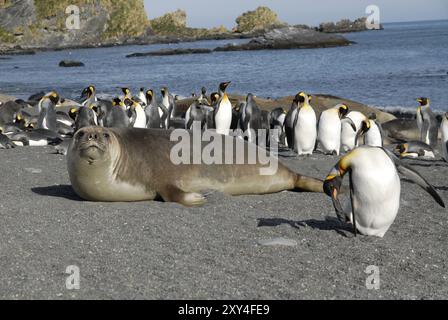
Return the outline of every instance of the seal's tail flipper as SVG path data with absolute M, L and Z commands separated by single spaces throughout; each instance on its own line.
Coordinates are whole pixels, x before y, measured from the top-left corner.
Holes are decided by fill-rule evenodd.
M 295 185 L 296 190 L 299 191 L 306 192 L 310 192 L 323 193 L 324 191 L 323 187 L 324 183 L 322 180 L 317 179 L 297 174 Z

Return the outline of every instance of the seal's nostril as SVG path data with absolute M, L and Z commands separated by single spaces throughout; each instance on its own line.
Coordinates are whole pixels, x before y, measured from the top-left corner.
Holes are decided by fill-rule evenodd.
M 97 134 L 96 133 L 93 133 L 89 134 L 89 135 L 88 139 L 91 140 L 97 140 Z

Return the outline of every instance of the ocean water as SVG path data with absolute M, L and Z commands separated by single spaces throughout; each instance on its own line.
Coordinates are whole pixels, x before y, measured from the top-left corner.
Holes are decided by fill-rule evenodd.
M 277 97 L 294 94 L 300 91 L 329 94 L 351 99 L 374 106 L 393 108 L 412 108 L 416 106 L 416 97 L 430 96 L 434 109 L 448 110 L 448 21 L 432 21 L 427 22 L 385 24 L 385 30 L 346 34 L 347 38 L 358 43 L 348 47 L 320 49 L 286 50 L 243 52 L 228 52 L 208 54 L 160 57 L 124 58 L 130 53 L 182 47 L 211 48 L 229 43 L 235 43 L 248 40 L 208 41 L 167 45 L 134 46 L 37 53 L 33 56 L 14 56 L 6 60 L 0 58 L 0 91 L 23 98 L 40 91 L 57 90 L 64 96 L 78 98 L 82 88 L 93 83 L 99 92 L 110 94 L 118 93 L 117 87 L 126 86 L 138 90 L 141 86 L 158 90 L 161 86 L 168 86 L 172 92 L 183 95 L 189 95 L 204 86 L 215 91 L 219 82 L 231 80 L 232 84 L 229 90 L 233 93 L 245 94 L 251 92 L 261 97 Z M 64 59 L 80 60 L 86 64 L 85 68 L 59 68 L 58 63 Z

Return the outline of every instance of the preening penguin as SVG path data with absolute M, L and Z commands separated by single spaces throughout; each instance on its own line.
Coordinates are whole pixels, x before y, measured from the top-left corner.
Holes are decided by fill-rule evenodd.
M 324 153 L 328 154 L 339 155 L 340 151 L 341 141 L 342 120 L 345 119 L 351 124 L 354 131 L 357 129 L 353 128 L 354 124 L 350 118 L 345 118 L 349 111 L 348 107 L 344 104 L 339 104 L 334 107 L 330 109 L 323 111 L 320 117 L 318 127 L 318 140 L 321 149 Z
M 127 99 L 128 102 L 130 106 L 130 110 L 132 114 L 132 117 L 131 126 L 135 128 L 146 128 L 147 123 L 147 119 L 146 114 L 143 108 L 139 103 L 134 100 Z
M 448 161 L 448 113 L 445 113 L 442 120 L 440 129 L 442 136 L 442 154 L 443 158 L 447 163 Z
M 352 125 L 348 123 L 342 123 L 341 141 L 341 145 L 342 151 L 347 152 L 353 149 L 358 146 L 356 143 L 356 139 L 357 133 L 361 128 L 363 121 L 368 120 L 366 116 L 362 113 L 358 111 L 351 111 L 347 114 L 347 118 L 351 119 L 355 125 L 356 129 L 357 130 L 353 131 Z
M 316 115 L 314 110 L 309 103 L 310 101 L 310 96 L 301 91 L 295 98 L 295 102 L 297 105 L 297 112 L 295 113 L 295 117 L 293 125 L 294 135 L 294 151 L 298 153 L 298 155 L 311 155 L 313 152 L 316 145 L 317 133 L 317 122 Z
M 232 122 L 232 106 L 230 101 L 226 92 L 227 87 L 230 85 L 230 82 L 225 82 L 220 84 L 219 89 L 219 93 L 220 97 L 216 105 L 214 116 L 216 131 L 217 133 L 225 135 L 230 135 L 230 129 Z
M 438 128 L 439 128 L 436 116 L 434 114 L 430 108 L 430 99 L 428 98 L 422 97 L 417 99 L 420 105 L 417 109 L 417 124 L 420 131 L 420 140 L 434 148 L 437 146 L 438 138 Z
M 382 148 L 366 146 L 362 146 L 342 157 L 327 177 L 324 183 L 324 192 L 331 197 L 337 215 L 340 220 L 352 223 L 355 235 L 358 231 L 363 235 L 383 237 L 394 221 L 399 210 L 401 185 L 398 171 L 420 186 L 431 195 L 440 206 L 445 207 L 444 203 L 434 188 L 417 172 L 401 163 L 392 153 Z M 338 197 L 343 177 L 348 172 L 350 177 L 350 186 L 351 212 L 344 212 Z
M 360 140 L 364 136 L 364 144 L 369 146 L 378 147 L 383 147 L 383 136 L 382 132 L 381 125 L 374 120 L 369 117 L 369 119 L 363 120 L 361 124 L 361 127 L 358 132 L 355 139 L 355 145 L 361 145 Z

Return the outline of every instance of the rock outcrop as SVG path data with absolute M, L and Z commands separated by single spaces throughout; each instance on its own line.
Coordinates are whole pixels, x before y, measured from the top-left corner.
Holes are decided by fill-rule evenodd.
M 348 19 L 343 19 L 336 23 L 332 22 L 321 23 L 318 29 L 320 32 L 331 33 L 341 33 L 356 32 L 365 31 L 369 30 L 366 25 L 366 19 L 367 18 L 363 17 L 352 21 Z
M 297 27 L 285 27 L 283 28 L 271 30 L 261 37 L 256 38 L 245 44 L 237 45 L 229 45 L 222 47 L 216 48 L 215 51 L 233 51 L 256 50 L 289 49 L 320 48 L 342 46 L 349 46 L 352 42 L 339 35 L 332 35 L 305 28 Z
M 235 20 L 237 25 L 233 31 L 241 33 L 248 32 L 253 32 L 259 30 L 263 30 L 270 29 L 282 26 L 286 26 L 286 24 L 282 23 L 278 18 L 277 14 L 268 7 L 259 7 L 255 10 L 244 13 Z
M 23 48 L 47 48 L 54 49 L 67 47 L 88 46 L 95 44 L 105 44 L 124 41 L 130 37 L 137 37 L 145 35 L 149 22 L 146 15 L 143 0 L 5 0 L 0 0 L 0 40 L 4 43 L 8 43 L 12 46 L 19 46 Z M 79 28 L 75 25 L 79 12 Z

